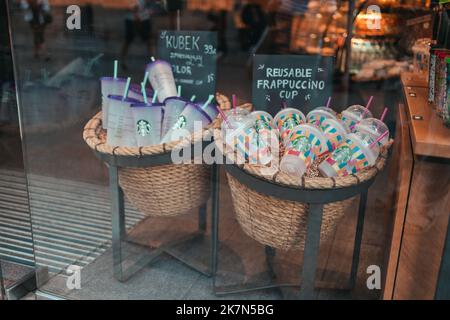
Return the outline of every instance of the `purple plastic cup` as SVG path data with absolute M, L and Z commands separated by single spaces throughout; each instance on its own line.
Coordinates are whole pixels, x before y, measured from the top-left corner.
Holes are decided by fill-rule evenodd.
M 204 111 L 198 105 L 194 103 L 187 103 L 183 111 L 180 115 L 175 123 L 169 131 L 162 139 L 162 143 L 166 143 L 179 140 L 197 131 L 201 131 L 201 130 L 209 125 L 212 121 L 208 114 Z
M 177 96 L 177 90 L 171 64 L 166 61 L 161 60 L 157 60 L 152 62 L 147 65 L 146 70 L 149 74 L 149 80 L 154 90 L 157 90 L 157 93 L 159 102 L 164 102 L 168 98 Z
M 131 98 L 135 99 L 141 102 L 144 102 L 144 98 L 142 92 L 141 86 L 133 83 L 132 85 L 131 83 L 128 93 L 128 97 Z M 147 99 L 150 100 L 151 100 L 153 95 L 153 91 L 151 89 L 147 88 L 146 89 Z
M 140 103 L 136 104 L 132 104 L 131 107 L 132 112 L 134 121 L 133 123 L 138 147 L 142 147 L 159 144 L 161 139 L 161 123 L 163 112 L 163 104 L 157 103 L 153 104 L 149 103 Z
M 164 117 L 162 123 L 162 138 L 166 135 L 174 125 L 183 111 L 188 101 L 178 97 L 168 97 L 164 102 Z
M 108 123 L 107 144 L 112 146 L 131 147 L 137 147 L 137 143 L 135 131 L 134 120 L 131 108 L 132 103 L 133 104 L 141 103 L 139 101 L 131 98 L 127 98 L 123 100 L 123 96 L 111 95 L 108 98 L 109 108 Z
M 117 96 L 123 94 L 126 86 L 127 79 L 122 78 L 106 77 L 99 78 L 101 82 L 102 104 L 102 125 L 104 129 L 108 129 L 107 127 L 108 121 L 109 101 L 108 97 L 111 95 Z

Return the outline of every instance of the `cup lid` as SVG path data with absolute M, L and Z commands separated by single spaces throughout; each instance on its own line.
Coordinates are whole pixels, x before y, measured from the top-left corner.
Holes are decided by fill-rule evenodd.
M 112 81 L 123 82 L 127 82 L 127 79 L 126 78 L 122 78 L 116 77 L 118 78 L 110 77 L 100 77 L 100 80 L 103 81 Z
M 297 114 L 300 116 L 304 123 L 305 119 L 305 115 L 299 110 L 294 108 L 285 108 L 287 109 L 282 109 L 282 110 L 278 112 L 273 121 L 275 125 L 279 121 L 280 117 L 288 113 L 292 113 Z
M 327 118 L 322 123 L 324 126 L 328 124 L 332 126 L 338 130 L 340 134 L 340 135 L 344 136 L 349 133 L 349 131 L 341 122 L 341 121 L 337 119 Z
M 326 161 L 322 161 L 319 165 L 318 168 L 319 172 L 324 176 L 327 177 L 333 177 L 337 176 L 337 173 L 331 165 Z
M 165 105 L 161 103 L 149 103 L 141 102 L 139 103 L 135 103 L 131 104 L 131 107 L 134 108 L 141 108 L 146 107 L 150 108 L 154 107 L 154 108 L 158 107 L 162 107 Z
M 133 98 L 128 97 L 125 99 L 123 99 L 123 96 L 117 95 L 108 95 L 108 98 L 114 100 L 120 100 L 120 101 L 133 104 L 134 103 L 138 104 L 142 102 L 138 100 Z
M 379 148 L 378 144 L 376 144 L 372 145 L 372 144 L 375 140 L 367 134 L 361 133 L 355 132 L 357 133 L 350 133 L 347 137 L 347 138 L 352 140 L 355 144 L 357 144 L 364 153 L 368 159 L 370 164 L 370 165 L 374 165 L 378 157 L 379 153 Z
M 307 169 L 305 162 L 300 158 L 297 156 L 289 154 L 285 154 L 287 155 L 284 155 L 280 163 L 280 167 L 281 171 L 300 177 L 302 177 L 305 173 Z
M 256 117 L 260 116 L 264 116 L 265 117 L 271 121 L 273 120 L 273 118 L 269 113 L 264 111 L 258 110 L 259 111 L 254 111 L 250 114 L 256 121 Z
M 171 100 L 177 100 L 187 103 L 191 101 L 188 101 L 188 100 L 181 97 L 175 96 L 171 96 L 173 97 L 167 97 L 163 102 L 165 105 L 166 101 Z

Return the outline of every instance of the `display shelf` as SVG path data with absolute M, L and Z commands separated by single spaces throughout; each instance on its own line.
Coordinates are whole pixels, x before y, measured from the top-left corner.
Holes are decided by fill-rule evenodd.
M 428 94 L 428 88 L 408 85 L 408 75 L 402 75 L 402 81 L 408 116 L 410 123 L 410 130 L 414 154 L 422 156 L 429 156 L 450 159 L 450 129 L 445 127 L 442 119 L 438 117 L 435 111 L 428 102 L 427 98 Z

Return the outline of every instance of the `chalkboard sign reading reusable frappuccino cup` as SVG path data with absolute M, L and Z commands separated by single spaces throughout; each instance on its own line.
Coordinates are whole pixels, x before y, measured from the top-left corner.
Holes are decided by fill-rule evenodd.
M 273 115 L 277 113 L 284 101 L 288 107 L 292 107 L 300 109 L 305 114 L 316 107 L 325 105 L 332 92 L 333 66 L 333 57 L 328 57 L 308 55 L 255 55 L 253 62 L 253 103 L 256 109 L 267 111 Z
M 199 31 L 161 31 L 158 43 L 158 58 L 168 61 L 172 66 L 174 77 L 177 85 L 182 86 L 182 96 L 187 97 L 196 96 L 198 101 L 206 101 L 210 95 L 215 93 L 216 87 L 216 64 L 217 32 Z

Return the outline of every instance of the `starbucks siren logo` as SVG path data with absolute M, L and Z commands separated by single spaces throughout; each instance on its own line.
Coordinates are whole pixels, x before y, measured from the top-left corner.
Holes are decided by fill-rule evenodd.
M 286 119 L 282 125 L 283 128 L 286 129 L 291 129 L 299 125 L 299 123 L 296 118 L 291 117 L 287 119 Z
M 299 136 L 301 137 L 296 138 L 292 143 L 293 148 L 300 152 L 304 153 L 311 149 L 312 146 L 311 143 L 308 138 L 304 136 Z
M 137 122 L 137 132 L 140 136 L 144 137 L 150 134 L 151 128 L 151 126 L 149 122 L 145 120 L 142 119 Z
M 332 156 L 333 160 L 340 164 L 349 162 L 352 156 L 352 152 L 350 148 L 347 146 L 343 146 L 335 150 Z
M 186 117 L 182 115 L 178 118 L 178 119 L 174 126 L 177 129 L 184 129 L 182 128 L 186 127 L 187 121 L 186 122 Z

